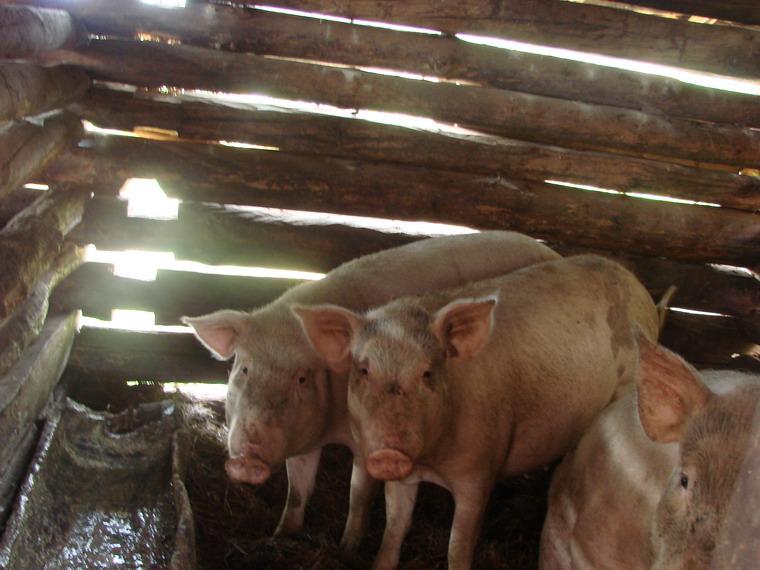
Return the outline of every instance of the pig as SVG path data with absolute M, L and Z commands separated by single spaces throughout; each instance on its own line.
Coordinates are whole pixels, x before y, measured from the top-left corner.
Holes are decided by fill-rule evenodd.
M 318 281 L 299 284 L 268 305 L 252 312 L 224 310 L 203 316 L 182 319 L 216 358 L 226 360 L 235 357 L 229 377 L 225 419 L 229 427 L 227 473 L 234 482 L 263 483 L 282 462 L 286 462 L 288 481 L 287 500 L 275 534 L 293 534 L 302 528 L 305 506 L 313 490 L 322 447 L 330 443 L 339 443 L 355 449 L 348 424 L 347 407 L 347 376 L 329 370 L 323 358 L 312 348 L 290 306 L 294 303 L 340 303 L 352 309 L 361 310 L 384 303 L 396 297 L 459 285 L 559 257 L 553 250 L 531 238 L 514 232 L 492 231 L 476 234 L 427 239 L 359 258 L 337 268 Z M 363 464 L 353 463 L 349 512 L 341 544 L 346 551 L 355 550 L 363 535 L 369 506 L 378 485 L 365 471 Z
M 554 473 L 550 491 L 548 513 L 542 533 L 539 567 L 543 570 L 589 569 L 666 570 L 695 570 L 712 568 L 753 569 L 760 567 L 760 523 L 757 517 L 760 489 L 758 453 L 760 449 L 760 375 L 723 370 L 699 372 L 675 354 L 640 335 L 640 360 L 637 376 L 637 390 L 607 408 Z M 731 525 L 753 512 L 754 522 Z
M 336 373 L 349 373 L 348 402 L 351 429 L 360 456 L 372 477 L 385 480 L 386 528 L 373 568 L 383 569 L 396 567 L 402 542 L 409 527 L 420 481 L 432 482 L 451 491 L 456 505 L 448 549 L 449 568 L 470 568 L 486 503 L 496 480 L 538 469 L 559 458 L 574 445 L 601 408 L 633 386 L 636 348 L 630 325 L 636 323 L 656 340 L 660 321 L 651 297 L 637 279 L 619 264 L 592 254 L 545 262 L 493 279 L 425 296 L 400 299 L 364 314 L 333 306 L 293 306 L 314 346 Z

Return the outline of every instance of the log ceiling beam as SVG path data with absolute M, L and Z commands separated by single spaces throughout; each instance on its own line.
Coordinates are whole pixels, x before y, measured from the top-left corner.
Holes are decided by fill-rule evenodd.
M 752 129 L 669 118 L 619 108 L 588 104 L 497 89 L 413 80 L 362 71 L 184 46 L 112 40 L 96 40 L 81 50 L 56 52 L 52 61 L 81 66 L 99 79 L 148 87 L 174 86 L 189 89 L 243 93 L 254 92 L 276 97 L 313 101 L 350 109 L 367 109 L 423 116 L 517 139 L 581 149 L 609 151 L 635 156 L 648 156 L 670 161 L 705 162 L 733 169 L 760 165 L 760 133 Z
M 557 180 L 625 191 L 649 193 L 720 204 L 726 207 L 756 211 L 760 210 L 760 178 L 686 167 L 662 162 L 587 151 L 577 151 L 528 143 L 492 136 L 453 136 L 364 121 L 308 114 L 267 111 L 188 101 L 177 104 L 183 99 L 159 100 L 103 89 L 94 89 L 73 110 L 79 115 L 100 127 L 131 131 L 137 127 L 155 127 L 177 132 L 181 138 L 203 141 L 231 140 L 276 147 L 285 152 L 394 163 L 538 181 Z
M 627 4 L 686 14 L 712 18 L 756 26 L 760 25 L 760 3 L 754 0 L 624 0 Z
M 68 12 L 62 10 L 48 9 L 25 6 L 8 5 L 0 4 L 0 59 L 16 59 L 31 58 L 44 52 L 72 46 L 76 44 L 78 39 L 78 31 L 74 22 Z
M 318 211 L 356 215 L 441 222 L 491 229 L 511 229 L 552 241 L 592 247 L 603 247 L 688 261 L 729 263 L 752 267 L 757 263 L 760 228 L 755 215 L 730 209 L 681 205 L 570 189 L 534 182 L 510 181 L 498 176 L 469 175 L 461 173 L 322 157 L 293 156 L 285 153 L 119 137 L 94 137 L 45 172 L 46 181 L 75 183 L 103 194 L 100 181 L 120 182 L 133 177 L 156 178 L 167 194 L 184 200 Z

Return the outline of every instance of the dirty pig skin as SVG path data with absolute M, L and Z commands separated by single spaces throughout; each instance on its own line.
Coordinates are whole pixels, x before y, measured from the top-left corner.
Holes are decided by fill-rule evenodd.
M 455 510 L 448 550 L 449 569 L 470 568 L 483 514 L 496 479 L 530 471 L 554 461 L 574 445 L 599 411 L 617 396 L 633 388 L 636 352 L 631 323 L 637 323 L 654 340 L 658 333 L 658 314 L 652 299 L 637 279 L 620 265 L 597 256 L 580 256 L 535 265 L 495 279 L 427 296 L 401 299 L 364 315 L 335 306 L 294 307 L 315 347 L 337 373 L 349 372 L 349 413 L 358 453 L 372 476 L 386 480 L 386 528 L 374 569 L 395 568 L 401 544 L 410 525 L 419 482 L 428 481 L 445 487 L 453 494 Z
M 559 257 L 555 252 L 533 239 L 513 232 L 490 231 L 477 234 L 427 239 L 360 258 L 345 264 L 327 274 L 322 280 L 301 284 L 289 290 L 272 303 L 251 313 L 227 310 L 184 320 L 216 358 L 226 360 L 234 357 L 226 403 L 226 415 L 229 428 L 227 473 L 238 482 L 262 483 L 285 461 L 289 485 L 287 502 L 275 534 L 293 533 L 300 530 L 307 501 L 312 493 L 322 447 L 330 443 L 342 443 L 355 450 L 349 429 L 346 404 L 347 376 L 329 370 L 323 358 L 313 350 L 290 306 L 294 303 L 339 303 L 357 311 L 382 304 L 403 295 L 418 294 L 502 274 L 519 268 Z M 368 475 L 362 463 L 355 463 L 352 473 L 349 512 L 342 540 L 343 548 L 350 551 L 356 548 L 363 534 L 370 502 L 378 486 Z
M 554 473 L 550 491 L 549 510 L 542 534 L 540 564 L 542 570 L 628 569 L 633 570 L 756 570 L 760 564 L 760 375 L 714 370 L 699 372 L 673 353 L 641 337 L 637 390 L 606 409 Z

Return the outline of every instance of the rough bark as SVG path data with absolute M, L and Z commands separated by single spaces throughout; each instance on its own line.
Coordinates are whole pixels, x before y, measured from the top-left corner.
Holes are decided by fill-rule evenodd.
M 74 182 L 94 189 L 100 180 L 125 180 L 131 177 L 156 178 L 167 193 L 185 200 L 283 208 L 458 224 L 486 229 L 511 229 L 556 242 L 667 257 L 682 261 L 719 262 L 752 267 L 757 263 L 760 228 L 753 214 L 722 208 L 689 206 L 557 187 L 546 184 L 507 180 L 497 176 L 484 176 L 329 158 L 316 158 L 204 145 L 151 141 L 108 136 L 91 141 L 91 148 L 77 150 L 73 160 L 65 160 L 46 173 L 47 179 Z
M 204 141 L 228 140 L 274 147 L 287 152 L 397 163 L 481 174 L 503 175 L 512 178 L 542 181 L 549 179 L 627 191 L 652 193 L 719 204 L 739 209 L 760 210 L 760 178 L 686 167 L 650 160 L 623 157 L 609 154 L 563 149 L 490 136 L 472 136 L 434 133 L 402 127 L 356 120 L 299 113 L 289 113 L 188 101 L 178 98 L 155 100 L 98 88 L 73 109 L 77 114 L 99 126 L 130 131 L 137 127 L 154 127 L 177 132 L 180 138 Z
M 150 87 L 170 86 L 192 89 L 246 93 L 254 92 L 277 97 L 318 102 L 350 109 L 365 109 L 418 115 L 523 140 L 589 150 L 602 150 L 637 156 L 655 156 L 665 160 L 706 162 L 735 168 L 760 166 L 760 134 L 752 129 L 669 118 L 614 107 L 588 104 L 498 89 L 422 81 L 381 75 L 360 70 L 273 59 L 260 56 L 157 43 L 102 40 L 76 52 L 57 52 L 55 61 L 82 66 L 99 79 Z
M 710 26 L 640 14 L 628 10 L 564 2 L 560 0 L 478 0 L 463 2 L 456 0 L 408 0 L 403 2 L 368 0 L 281 0 L 278 5 L 313 12 L 363 19 L 415 25 L 451 33 L 469 33 L 620 57 L 712 72 L 720 74 L 755 78 L 760 76 L 760 43 L 757 31 L 719 26 Z
M 81 123 L 74 115 L 64 113 L 46 119 L 42 127 L 23 121 L 16 122 L 0 128 L 0 197 L 8 194 L 40 172 L 49 162 L 61 152 L 78 141 L 82 133 Z
M 21 187 L 0 199 L 0 230 L 15 216 L 38 199 L 40 195 L 40 191 L 36 190 L 31 190 Z
M 728 3 L 724 0 L 626 0 L 627 4 L 642 6 L 662 10 L 706 17 L 752 25 L 760 25 L 760 4 L 755 0 L 732 0 Z
M 13 5 L 0 5 L 0 59 L 14 59 L 29 58 L 44 52 L 72 46 L 76 44 L 78 33 L 75 25 L 70 15 L 66 11 Z
M 64 236 L 78 223 L 81 218 L 88 195 L 78 190 L 67 189 L 53 191 L 42 196 L 30 206 L 13 218 L 0 233 L 0 257 L 3 261 L 4 271 L 0 272 L 0 319 L 4 319 L 20 304 L 26 299 L 34 285 L 46 272 L 61 251 Z
M 0 62 L 0 121 L 16 119 L 45 112 L 65 106 L 81 97 L 90 86 L 90 79 L 83 71 L 64 67 L 44 68 L 33 64 L 17 62 Z

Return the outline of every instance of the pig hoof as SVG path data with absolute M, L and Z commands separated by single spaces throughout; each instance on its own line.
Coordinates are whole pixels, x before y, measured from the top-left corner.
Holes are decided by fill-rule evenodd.
M 382 449 L 372 453 L 368 456 L 366 464 L 367 470 L 371 476 L 377 479 L 391 481 L 400 480 L 405 478 L 411 473 L 413 466 L 412 460 L 403 452 L 391 449 Z
M 260 484 L 266 481 L 271 475 L 271 468 L 267 465 L 257 458 L 248 456 L 239 456 L 237 457 L 228 459 L 225 466 L 226 471 L 231 480 L 238 482 L 245 482 L 253 484 Z

